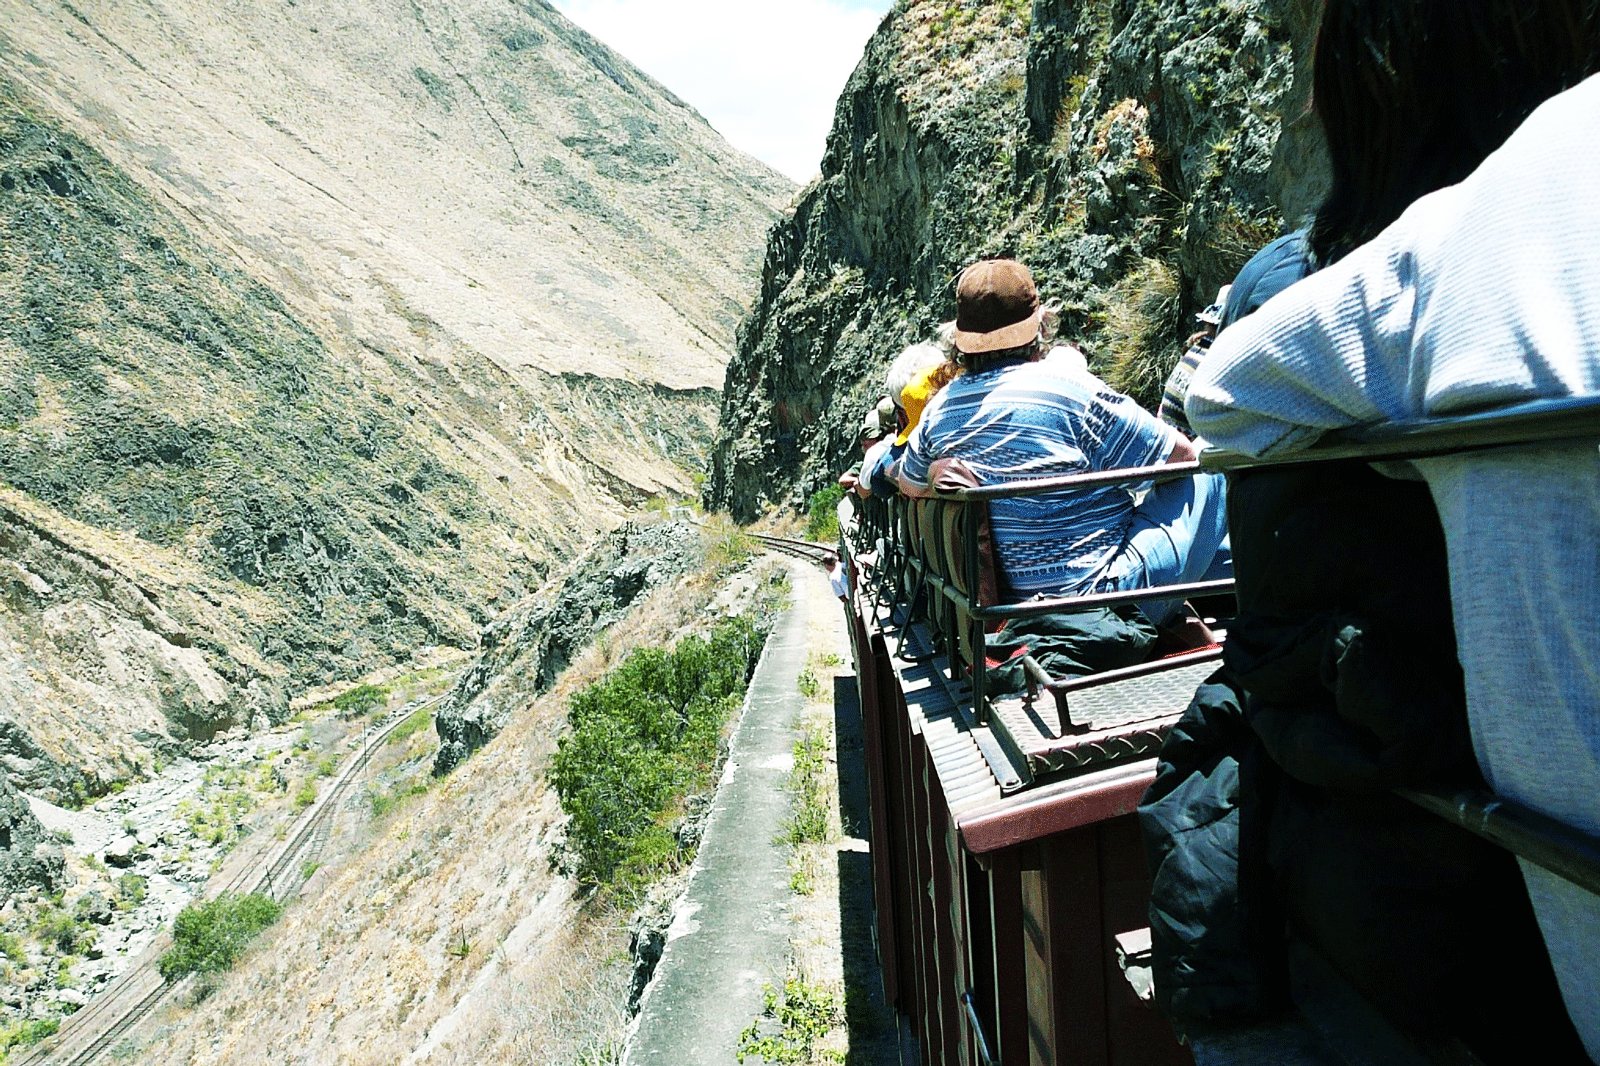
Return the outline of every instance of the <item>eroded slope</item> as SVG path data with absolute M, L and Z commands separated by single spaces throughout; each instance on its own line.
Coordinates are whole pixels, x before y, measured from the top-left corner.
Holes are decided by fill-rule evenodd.
M 296 688 L 352 677 L 437 644 L 472 646 L 481 625 L 647 497 L 689 492 L 713 431 L 715 391 L 766 229 L 789 186 L 728 146 L 692 110 L 537 0 L 392 0 L 327 4 L 31 1 L 10 5 L 0 28 L 0 575 L 0 755 L 12 780 L 61 799 L 147 769 L 171 745 L 281 714 Z

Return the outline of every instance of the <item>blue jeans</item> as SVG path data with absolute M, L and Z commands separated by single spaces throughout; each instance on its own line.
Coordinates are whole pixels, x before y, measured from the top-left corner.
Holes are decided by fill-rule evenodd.
M 1225 481 L 1221 474 L 1201 474 L 1155 486 L 1135 511 L 1121 550 L 1110 559 L 1094 590 L 1098 592 L 1125 591 L 1143 588 L 1232 577 L 1231 553 L 1228 542 Z M 1182 606 L 1182 599 L 1139 602 L 1136 606 L 1157 626 L 1172 621 Z

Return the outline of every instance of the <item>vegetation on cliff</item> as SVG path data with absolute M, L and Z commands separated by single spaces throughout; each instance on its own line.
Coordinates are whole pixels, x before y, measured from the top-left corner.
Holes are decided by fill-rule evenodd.
M 318 680 L 428 644 L 471 642 L 484 615 L 474 591 L 502 573 L 515 585 L 539 576 L 533 560 L 476 550 L 492 524 L 508 524 L 448 459 L 448 443 L 419 432 L 397 400 L 340 364 L 275 294 L 196 241 L 176 218 L 83 141 L 31 117 L 13 91 L 0 84 L 0 279 L 0 403 L 0 480 L 86 525 L 131 532 L 142 541 L 200 561 L 217 580 L 271 590 L 285 612 L 257 636 L 266 656 Z
M 472 647 L 483 624 L 539 585 L 548 570 L 647 500 L 689 493 L 714 431 L 715 385 L 759 260 L 761 234 L 793 191 L 787 180 L 729 146 L 690 107 L 543 2 L 381 0 L 346 6 L 179 3 L 95 8 L 21 0 L 0 24 L 0 50 L 14 57 L 0 83 L 0 602 L 0 757 L 13 784 L 66 802 L 100 794 L 220 731 L 281 719 L 294 690 L 360 675 L 440 646 Z
M 569 817 L 564 857 L 581 884 L 608 889 L 624 901 L 635 902 L 652 882 L 692 861 L 695 845 L 672 829 L 686 798 L 711 790 L 726 725 L 738 708 L 763 643 L 763 634 L 743 615 L 721 621 L 707 636 L 688 635 L 670 649 L 637 649 L 604 678 L 573 695 L 568 706 L 569 733 L 560 738 L 550 769 L 550 781 Z
M 1303 209 L 1318 172 L 1314 143 L 1300 124 L 1279 142 L 1286 121 L 1297 114 L 1296 69 L 1310 25 L 1310 0 L 1035 0 L 1030 4 L 951 0 L 901 0 L 869 44 L 839 103 L 820 178 L 770 235 L 759 303 L 741 327 L 724 394 L 721 428 L 704 493 L 707 504 L 748 519 L 774 503 L 799 508 L 852 457 L 857 419 L 881 391 L 882 371 L 903 346 L 929 337 L 953 312 L 951 282 L 961 267 L 979 257 L 1005 254 L 1030 263 L 1045 299 L 1061 305 L 1064 336 L 1082 343 L 1097 371 L 1148 404 L 1181 350 L 1191 317 L 1260 245 Z
M 174 945 L 159 959 L 158 968 L 163 979 L 174 981 L 190 974 L 214 974 L 231 968 L 254 939 L 281 916 L 283 906 L 267 895 L 224 893 L 214 898 L 185 907 L 178 915 L 173 928 Z

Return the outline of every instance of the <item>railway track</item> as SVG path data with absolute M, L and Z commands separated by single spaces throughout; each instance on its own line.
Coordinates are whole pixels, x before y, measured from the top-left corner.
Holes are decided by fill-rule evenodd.
M 17 1066 L 87 1066 L 109 1050 L 141 1020 L 189 983 L 189 978 L 169 984 L 160 975 L 156 964 L 170 944 L 170 937 L 163 933 L 143 954 L 136 965 L 76 1014 L 67 1019 L 59 1034 L 12 1061 Z M 223 884 L 208 885 L 203 897 L 212 898 L 225 892 L 266 894 L 282 903 L 304 882 L 302 871 L 319 860 L 331 833 L 336 813 L 384 740 L 412 713 L 438 705 L 443 696 L 398 710 L 383 720 L 296 823 L 291 835 L 261 862 L 238 873 Z M 833 548 L 813 542 L 764 534 L 751 534 L 764 548 L 818 563 Z
M 9 1062 L 16 1066 L 86 1066 L 111 1048 L 141 1020 L 189 983 L 190 978 L 168 983 L 158 971 L 158 960 L 172 942 L 164 932 L 146 950 L 135 965 L 80 1011 L 66 1019 L 59 1033 Z M 442 701 L 442 696 L 402 708 L 383 719 L 297 822 L 287 839 L 258 863 L 243 870 L 224 883 L 207 886 L 202 898 L 212 898 L 227 892 L 242 893 L 260 892 L 282 902 L 301 886 L 306 865 L 318 861 L 331 834 L 335 815 L 379 747 L 407 718 Z
M 769 549 L 812 561 L 819 562 L 827 554 L 835 550 L 829 546 L 813 542 L 755 533 L 749 535 Z

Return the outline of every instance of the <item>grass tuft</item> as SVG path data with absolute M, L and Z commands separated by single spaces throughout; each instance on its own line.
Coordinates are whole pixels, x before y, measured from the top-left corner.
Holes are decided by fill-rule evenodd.
M 1166 378 L 1181 354 L 1183 343 L 1180 278 L 1173 268 L 1160 260 L 1146 259 L 1113 290 L 1105 312 L 1104 346 L 1109 360 L 1104 376 L 1107 382 L 1152 411 L 1158 405 Z
M 834 1029 L 844 1024 L 845 1016 L 839 995 L 828 986 L 791 975 L 780 990 L 769 985 L 764 988 L 764 1006 L 761 1014 L 741 1035 L 736 1051 L 737 1062 L 744 1063 L 748 1057 L 774 1064 L 807 1064 L 818 1061 L 843 1063 L 844 1055 L 839 1051 L 818 1049 L 817 1044 Z

